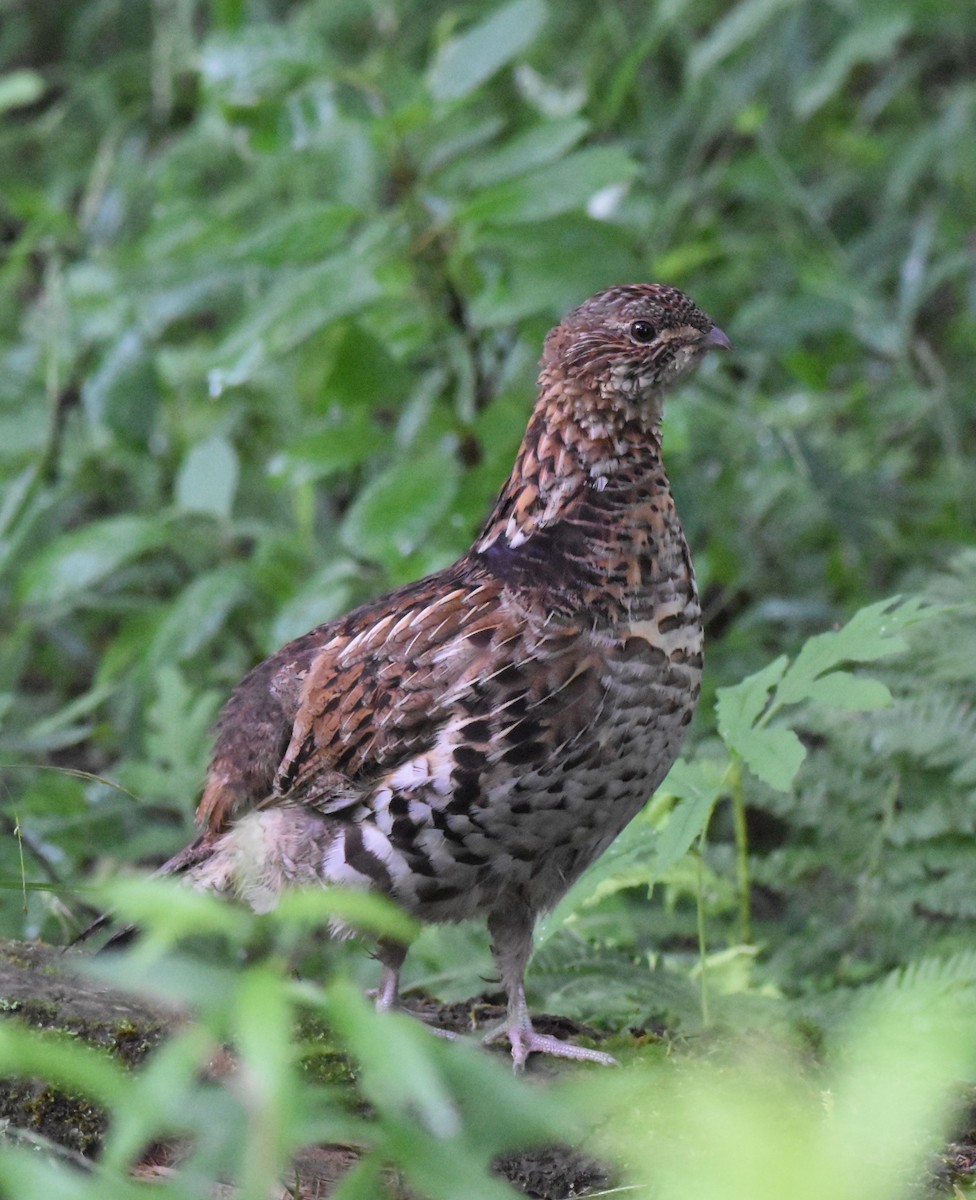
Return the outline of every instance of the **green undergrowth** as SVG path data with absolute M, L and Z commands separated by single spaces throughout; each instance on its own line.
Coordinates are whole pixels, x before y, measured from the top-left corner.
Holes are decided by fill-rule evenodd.
M 40 1077 L 109 1119 L 95 1167 L 79 1173 L 77 1163 L 11 1137 L 0 1148 L 0 1183 L 9 1195 L 125 1196 L 145 1194 L 127 1176 L 151 1146 L 180 1145 L 179 1167 L 153 1183 L 153 1196 L 198 1197 L 217 1179 L 233 1182 L 243 1197 L 267 1197 L 278 1179 L 288 1182 L 291 1159 L 307 1144 L 355 1147 L 358 1158 L 335 1195 L 345 1199 L 414 1194 L 446 1199 L 514 1196 L 495 1166 L 539 1146 L 567 1143 L 606 1166 L 607 1177 L 636 1195 L 686 1197 L 712 1191 L 732 1199 L 797 1194 L 810 1197 L 913 1196 L 947 1181 L 945 1139 L 960 1122 L 976 1057 L 976 1036 L 971 1017 L 976 971 L 916 969 L 859 994 L 812 1037 L 793 1021 L 735 1022 L 678 1038 L 636 1030 L 607 1044 L 624 1046 L 622 1070 L 573 1067 L 516 1077 L 505 1058 L 463 1040 L 446 1042 L 404 1014 L 376 1014 L 348 975 L 343 946 L 325 947 L 324 983 L 295 977 L 288 965 L 295 946 L 334 914 L 375 933 L 402 934 L 402 917 L 373 898 L 324 893 L 295 897 L 271 917 L 253 918 L 209 897 L 188 896 L 171 880 L 143 880 L 110 889 L 121 915 L 145 921 L 146 935 L 135 946 L 90 962 L 96 978 L 190 1012 L 138 1070 L 128 1069 L 101 1049 L 5 1021 L 0 1028 L 0 1057 L 5 1071 L 22 1078 Z M 265 952 L 242 964 L 240 951 L 258 941 Z
M 947 1097 L 972 1077 L 970 1033 L 948 1008 L 972 992 L 976 831 L 976 473 L 973 91 L 973 22 L 954 0 L 608 2 L 513 0 L 486 5 L 363 0 L 39 0 L 6 6 L 0 33 L 0 927 L 8 937 L 64 942 L 99 911 L 107 880 L 150 938 L 115 961 L 118 977 L 179 990 L 199 1014 L 138 1073 L 4 1022 L 1 1069 L 88 1096 L 113 1116 L 99 1168 L 85 1176 L 9 1129 L 0 1182 L 10 1197 L 144 1194 L 127 1173 L 153 1139 L 196 1133 L 189 1168 L 155 1188 L 200 1197 L 226 1177 L 263 1200 L 295 1146 L 322 1139 L 371 1148 L 342 1195 L 375 1198 L 384 1162 L 398 1163 L 417 1195 L 510 1195 L 487 1165 L 529 1140 L 579 1143 L 612 1160 L 620 1179 L 651 1195 L 904 1196 L 952 1124 Z M 349 946 L 309 951 L 301 905 L 265 922 L 146 884 L 141 877 L 189 839 L 215 712 L 243 673 L 287 639 L 465 550 L 509 468 L 529 412 L 542 337 L 563 312 L 603 285 L 658 279 L 687 289 L 736 343 L 668 404 L 664 450 L 701 584 L 707 625 L 705 694 L 684 758 L 648 808 L 543 926 L 529 978 L 532 1006 L 607 1033 L 628 1068 L 545 1087 L 511 1077 L 502 1057 L 440 1042 L 403 1020 L 380 1021 L 357 997 L 376 980 L 376 964 Z M 492 994 L 485 931 L 469 926 L 422 930 L 406 962 L 405 984 L 444 1005 Z M 337 1075 L 306 1070 L 290 1033 L 299 1010 L 335 1029 Z M 238 1083 L 201 1082 L 200 1063 L 225 1040 L 246 1064 Z M 357 1069 L 364 1107 L 345 1107 L 346 1063 Z

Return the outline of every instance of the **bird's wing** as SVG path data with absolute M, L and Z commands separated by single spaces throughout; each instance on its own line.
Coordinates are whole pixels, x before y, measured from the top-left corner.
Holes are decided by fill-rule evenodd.
M 501 587 L 491 579 L 478 584 L 461 583 L 445 588 L 428 589 L 390 605 L 374 619 L 354 623 L 317 655 L 306 680 L 291 736 L 274 780 L 275 795 L 313 805 L 320 811 L 334 813 L 355 803 L 372 782 L 400 764 L 428 750 L 436 743 L 450 711 L 449 698 L 510 633 L 511 617 L 500 603 Z
M 379 790 L 433 787 L 447 796 L 461 779 L 471 792 L 486 768 L 510 772 L 568 746 L 593 719 L 602 697 L 597 661 L 579 653 L 580 626 L 568 620 L 552 621 L 547 612 L 524 609 L 501 577 L 469 559 L 440 574 L 404 587 L 292 643 L 245 678 L 220 717 L 213 763 L 197 816 L 211 837 L 244 809 L 286 802 L 307 805 L 324 814 L 349 816 Z
M 499 602 L 503 584 L 486 575 L 452 569 L 400 589 L 294 641 L 250 672 L 236 689 L 218 719 L 214 756 L 197 815 L 206 832 L 217 833 L 240 811 L 286 798 L 334 812 L 354 802 L 375 778 L 436 742 L 445 694 L 503 634 L 507 618 Z

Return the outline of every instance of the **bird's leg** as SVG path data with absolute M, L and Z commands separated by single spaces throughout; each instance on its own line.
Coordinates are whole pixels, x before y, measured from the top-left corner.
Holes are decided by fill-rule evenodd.
M 383 966 L 379 985 L 375 993 L 375 1007 L 377 1012 L 393 1011 L 399 1008 L 399 976 L 408 948 L 402 943 L 388 939 L 381 939 L 377 946 L 376 957 Z M 428 1029 L 438 1036 L 448 1040 L 455 1040 L 458 1035 L 452 1031 L 432 1025 L 420 1014 L 420 1018 Z
M 507 1018 L 503 1026 L 487 1035 L 484 1040 L 487 1044 L 505 1037 L 510 1042 L 515 1071 L 522 1071 L 529 1054 L 537 1052 L 579 1061 L 591 1061 L 606 1065 L 616 1065 L 616 1060 L 606 1053 L 573 1045 L 553 1036 L 539 1033 L 534 1029 L 525 999 L 524 974 L 532 949 L 533 919 L 526 905 L 508 903 L 492 911 L 488 919 L 488 927 L 492 940 L 492 953 L 507 995 Z
M 379 986 L 376 991 L 375 1002 L 376 1010 L 380 1012 L 388 1011 L 397 1008 L 400 970 L 407 954 L 407 947 L 399 942 L 387 939 L 381 939 L 377 947 L 376 956 L 382 965 L 382 972 Z

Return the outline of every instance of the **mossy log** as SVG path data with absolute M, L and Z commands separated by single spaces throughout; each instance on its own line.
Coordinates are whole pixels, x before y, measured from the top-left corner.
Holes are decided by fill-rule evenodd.
M 82 955 L 38 943 L 4 942 L 0 944 L 0 1014 L 41 1030 L 68 1035 L 108 1051 L 132 1069 L 137 1067 L 185 1017 L 179 1011 L 112 988 L 73 968 Z M 0 1120 L 5 1140 L 47 1148 L 51 1154 L 79 1161 L 97 1158 L 108 1123 L 106 1114 L 86 1097 L 63 1092 L 43 1079 L 0 1078 Z M 280 1200 L 324 1200 L 332 1194 L 338 1181 L 358 1157 L 351 1147 L 326 1146 L 304 1148 L 295 1159 L 292 1179 L 282 1181 Z M 176 1168 L 183 1149 L 177 1142 L 154 1146 L 144 1161 L 134 1167 L 134 1176 L 143 1179 L 160 1178 Z M 219 1188 L 214 1198 L 229 1200 L 235 1189 Z
M 65 951 L 39 943 L 0 942 L 0 1015 L 46 1031 L 64 1034 L 105 1049 L 134 1070 L 186 1017 L 180 1011 L 104 985 L 76 967 L 83 953 Z M 67 1157 L 79 1163 L 97 1158 L 109 1122 L 105 1113 L 84 1096 L 65 1093 L 42 1079 L 0 1078 L 0 1138 L 45 1148 L 53 1155 Z M 582 1194 L 609 1181 L 605 1167 L 569 1146 L 550 1146 L 510 1156 L 496 1164 L 496 1170 L 518 1189 L 538 1198 Z M 358 1156 L 353 1146 L 308 1146 L 298 1152 L 274 1200 L 327 1200 Z M 141 1179 L 161 1178 L 177 1168 L 186 1146 L 177 1141 L 152 1147 L 144 1161 L 134 1166 L 134 1175 Z M 456 1023 L 465 1004 L 434 1012 L 429 1002 L 418 1007 L 448 1027 Z M 407 1196 L 392 1174 L 387 1184 L 390 1199 Z M 236 1189 L 220 1186 L 214 1193 L 215 1200 L 232 1200 Z M 213 1066 L 215 1075 L 234 1069 L 229 1054 L 224 1063 Z

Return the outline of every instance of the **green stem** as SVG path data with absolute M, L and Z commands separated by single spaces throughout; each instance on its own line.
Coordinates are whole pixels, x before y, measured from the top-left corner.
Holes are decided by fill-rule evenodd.
M 707 975 L 707 951 L 705 921 L 704 886 L 704 847 L 706 830 L 703 829 L 699 837 L 697 861 L 697 927 L 700 973 L 700 997 L 702 1024 L 707 1028 L 710 1023 L 710 1012 Z
M 738 908 L 739 942 L 749 945 L 752 941 L 751 908 L 751 884 L 748 837 L 742 767 L 740 757 L 733 753 L 728 775 L 733 814 L 736 849 L 736 881 Z

